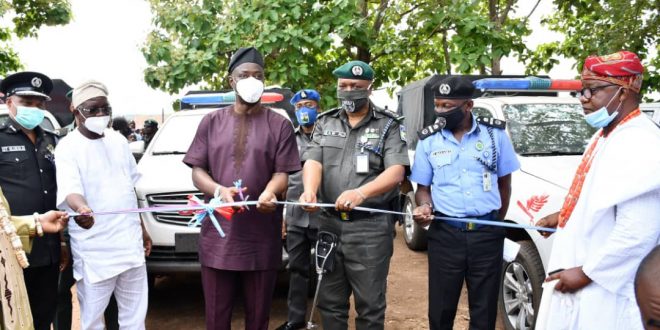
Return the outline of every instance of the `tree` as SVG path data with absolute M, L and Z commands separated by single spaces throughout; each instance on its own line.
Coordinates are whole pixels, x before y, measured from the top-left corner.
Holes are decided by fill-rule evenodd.
M 11 24 L 0 26 L 0 75 L 21 69 L 22 65 L 18 56 L 11 46 L 11 42 L 14 36 L 18 38 L 33 37 L 37 36 L 39 28 L 44 25 L 48 26 L 61 25 L 67 24 L 71 18 L 71 11 L 69 2 L 66 0 L 52 0 L 48 1 L 38 0 L 0 0 L 0 19 L 3 21 L 11 21 Z
M 535 72 L 541 70 L 549 71 L 553 67 L 559 63 L 557 56 L 562 56 L 576 60 L 578 68 L 581 72 L 583 62 L 586 57 L 593 54 L 605 55 L 624 49 L 635 52 L 643 61 L 646 68 L 643 85 L 643 92 L 660 91 L 660 46 L 658 42 L 660 38 L 660 0 L 614 0 L 592 1 L 554 0 L 556 11 L 551 15 L 543 19 L 542 23 L 546 25 L 552 30 L 563 34 L 565 38 L 562 42 L 552 42 L 540 45 L 531 57 L 527 72 Z
M 150 86 L 174 93 L 189 84 L 201 83 L 212 89 L 227 88 L 226 67 L 232 52 L 240 46 L 253 45 L 263 52 L 266 58 L 267 81 L 296 90 L 302 88 L 316 88 L 322 92 L 324 107 L 334 104 L 335 79 L 331 74 L 333 69 L 351 59 L 357 59 L 370 63 L 376 72 L 376 85 L 391 82 L 396 85 L 402 85 L 436 72 L 484 72 L 495 64 L 498 73 L 499 59 L 508 55 L 527 56 L 528 50 L 521 39 L 530 33 L 525 19 L 509 17 L 517 0 L 331 0 L 324 1 L 312 0 L 202 0 L 196 1 L 150 0 L 154 18 L 154 27 L 142 49 L 149 66 L 145 71 L 145 80 Z M 489 10 L 493 3 L 496 15 L 489 16 Z

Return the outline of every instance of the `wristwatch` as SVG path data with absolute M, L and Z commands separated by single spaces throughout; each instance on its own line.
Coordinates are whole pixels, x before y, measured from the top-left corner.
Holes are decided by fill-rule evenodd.
M 35 227 L 37 236 L 39 237 L 43 237 L 44 233 L 42 225 L 40 220 L 40 216 L 38 212 L 35 212 L 33 215 L 35 223 Z

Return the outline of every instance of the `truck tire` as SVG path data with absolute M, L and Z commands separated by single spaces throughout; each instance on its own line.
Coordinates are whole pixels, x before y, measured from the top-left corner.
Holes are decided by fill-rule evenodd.
M 504 261 L 502 272 L 499 299 L 499 310 L 505 329 L 509 330 L 516 329 L 516 330 L 533 329 L 542 293 L 542 285 L 545 275 L 543 264 L 534 243 L 530 240 L 518 241 L 521 246 L 519 253 L 515 260 L 509 263 Z
M 410 215 L 403 216 L 403 234 L 405 242 L 409 249 L 416 251 L 423 251 L 427 249 L 427 230 L 415 222 Z M 412 214 L 412 212 L 416 206 L 414 195 L 413 191 L 406 193 L 402 211 L 408 214 Z

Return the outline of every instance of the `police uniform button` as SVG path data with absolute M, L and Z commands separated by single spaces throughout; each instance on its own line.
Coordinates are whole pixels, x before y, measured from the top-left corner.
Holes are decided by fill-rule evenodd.
M 465 194 L 468 196 L 472 195 L 471 194 L 470 190 L 469 192 L 468 190 Z
M 14 160 L 17 162 L 19 162 L 19 159 L 17 158 Z
M 38 170 L 41 172 L 39 173 L 43 173 L 43 170 L 42 169 Z
M 468 171 L 466 169 L 462 169 L 462 172 L 465 173 Z
M 465 148 L 463 147 L 460 149 L 463 151 L 465 151 Z
M 49 192 L 46 190 L 44 190 L 44 194 L 47 194 Z

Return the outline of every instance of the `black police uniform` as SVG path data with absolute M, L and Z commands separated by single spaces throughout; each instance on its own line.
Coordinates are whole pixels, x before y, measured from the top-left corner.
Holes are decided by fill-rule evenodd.
M 53 150 L 57 142 L 57 134 L 38 127 L 34 129 L 37 137 L 34 144 L 22 131 L 19 125 L 9 119 L 0 125 L 0 186 L 4 192 L 13 214 L 20 215 L 31 215 L 36 212 L 41 213 L 56 209 L 56 197 L 57 193 Z M 25 281 L 35 324 L 35 329 L 49 329 L 55 313 L 60 252 L 60 240 L 58 234 L 45 234 L 44 237 L 34 237 L 32 250 L 28 257 L 30 267 L 24 270 Z
M 374 214 L 356 211 L 339 213 L 333 209 L 325 208 L 318 212 L 320 231 L 329 231 L 338 235 L 339 241 L 334 259 L 335 270 L 324 276 L 320 289 L 318 306 L 324 329 L 346 329 L 348 325 L 349 298 L 352 292 L 355 299 L 357 329 L 383 329 L 386 304 L 385 294 L 390 260 L 393 250 L 393 240 L 394 226 L 392 217 L 386 214 Z M 401 165 L 407 168 L 409 164 L 406 145 L 403 135 L 404 130 L 392 113 L 377 108 L 371 103 L 369 112 L 359 124 L 350 127 L 345 111 L 338 109 L 330 110 L 319 115 L 311 141 L 303 156 L 303 160 L 311 159 L 320 162 L 323 166 L 322 180 L 318 194 L 320 202 L 334 202 L 343 191 L 359 187 L 373 180 L 390 166 Z M 396 188 L 388 192 L 366 199 L 361 206 L 380 209 L 392 209 L 400 190 Z M 356 171 L 359 156 L 368 157 L 365 173 Z
M 54 151 L 58 138 L 57 134 L 37 126 L 33 130 L 36 136 L 34 144 L 17 123 L 13 118 L 8 118 L 0 124 L 0 185 L 14 215 L 31 215 L 36 212 L 41 214 L 56 209 L 56 198 L 57 194 L 54 155 Z M 60 252 L 60 240 L 58 234 L 46 234 L 42 237 L 34 237 L 32 250 L 28 257 L 30 266 L 23 271 L 35 329 L 49 329 L 55 315 L 57 298 Z M 35 72 L 20 72 L 7 77 L 0 85 L 0 91 L 8 97 L 15 95 L 19 97 L 41 97 L 45 99 L 52 89 L 52 81 L 45 75 Z

